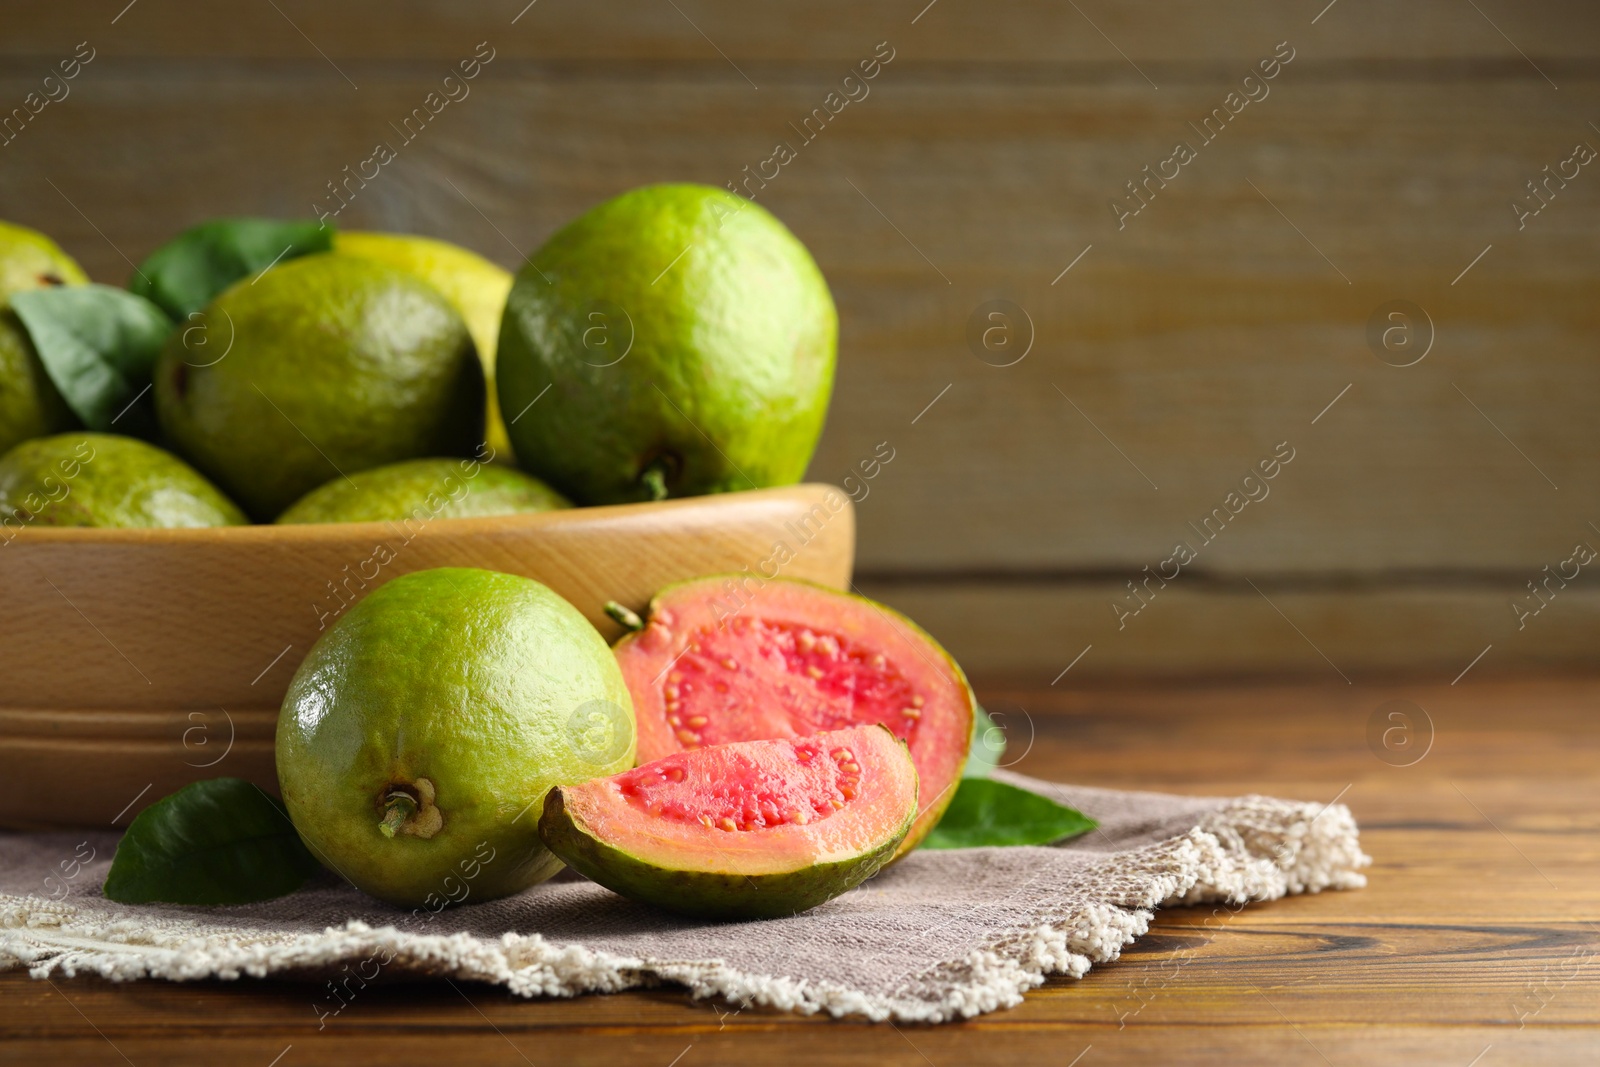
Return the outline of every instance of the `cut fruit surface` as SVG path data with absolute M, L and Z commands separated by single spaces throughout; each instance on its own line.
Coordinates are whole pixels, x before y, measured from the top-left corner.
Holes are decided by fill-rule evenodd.
M 788 915 L 811 908 L 857 885 L 890 861 L 916 815 L 917 773 L 904 745 L 882 726 L 862 726 L 803 738 L 743 742 L 679 752 L 614 776 L 550 790 L 538 828 L 548 848 L 580 873 L 622 895 L 684 914 L 713 918 L 755 918 Z
M 667 588 L 652 601 L 646 628 L 619 641 L 615 651 L 638 713 L 640 762 L 729 742 L 798 737 L 858 725 L 882 723 L 908 745 L 921 785 L 917 820 L 898 851 L 907 853 L 934 827 L 952 795 L 968 754 L 975 706 L 972 692 L 958 666 L 931 637 L 906 618 L 872 601 L 804 582 L 737 575 L 698 579 Z

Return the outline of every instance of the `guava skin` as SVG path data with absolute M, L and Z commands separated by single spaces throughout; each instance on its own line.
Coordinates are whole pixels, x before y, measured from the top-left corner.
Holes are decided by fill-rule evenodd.
M 583 505 L 694 495 L 789 484 L 801 479 L 820 436 L 833 383 L 837 342 L 837 314 L 823 275 L 801 242 L 764 208 L 722 190 L 698 184 L 644 186 L 598 206 L 556 233 L 517 275 L 502 320 L 497 372 L 500 401 L 519 464 Z
M 278 524 L 431 520 L 437 518 L 461 518 L 545 512 L 570 508 L 572 503 L 540 481 L 516 469 L 472 460 L 439 458 L 406 461 L 335 479 L 307 494 L 276 518 Z
M 70 429 L 80 424 L 67 405 L 48 375 L 24 327 L 8 305 L 0 310 L 0 452 L 6 451 L 25 440 Z
M 486 440 L 498 461 L 512 462 L 512 449 L 499 410 L 494 374 L 501 319 L 513 278 L 509 271 L 471 251 L 448 242 L 416 235 L 342 230 L 335 234 L 334 249 L 337 253 L 381 261 L 410 273 L 438 289 L 460 312 L 474 340 L 487 383 Z
M 163 431 L 175 447 L 261 521 L 269 521 L 301 496 L 332 478 L 419 456 L 467 456 L 483 442 L 484 379 L 469 332 L 460 315 L 437 290 L 404 271 L 366 259 L 318 253 L 289 261 L 228 288 L 190 322 L 173 331 L 154 372 L 156 410 Z
M 419 571 L 391 580 L 350 609 L 314 644 L 292 681 L 281 710 L 276 737 L 277 766 L 283 799 L 298 832 L 319 859 L 363 890 L 395 905 L 435 910 L 450 902 L 476 902 L 515 893 L 554 874 L 562 864 L 540 841 L 536 830 L 545 795 L 558 781 L 581 781 L 631 768 L 635 754 L 633 710 L 627 688 L 603 638 L 573 606 L 542 584 L 525 578 L 468 567 Z M 437 824 L 418 815 L 387 836 L 382 826 L 394 791 L 431 792 Z M 607 709 L 600 733 L 593 732 L 595 707 Z
M 130 437 L 88 432 L 75 432 L 27 440 L 0 457 L 0 518 L 40 526 L 169 528 L 239 525 L 248 521 L 242 511 L 194 469 L 164 450 Z
M 54 285 L 78 285 L 88 283 L 88 278 L 79 265 L 52 240 L 40 232 L 14 224 L 0 221 L 0 295 L 7 296 L 14 292 Z
M 0 454 L 27 439 L 74 428 L 80 424 L 48 376 L 22 324 L 8 306 L 11 293 L 55 285 L 81 285 L 89 280 L 80 267 L 46 236 L 31 229 L 0 221 Z

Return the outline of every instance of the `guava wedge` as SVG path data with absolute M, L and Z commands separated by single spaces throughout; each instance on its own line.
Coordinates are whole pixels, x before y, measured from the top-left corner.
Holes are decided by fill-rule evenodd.
M 636 708 L 641 763 L 670 754 L 728 742 L 801 737 L 844 727 L 882 723 L 908 745 L 920 782 L 918 815 L 897 854 L 909 853 L 934 826 L 952 798 L 968 754 L 975 711 L 975 698 L 961 669 L 931 636 L 899 613 L 873 601 L 803 581 L 758 578 L 746 573 L 700 578 L 668 587 L 652 599 L 645 627 L 614 647 Z
M 547 847 L 577 871 L 617 893 L 680 914 L 713 919 L 771 918 L 803 912 L 855 887 L 890 862 L 917 812 L 917 773 L 904 744 L 883 726 L 859 726 L 802 738 L 739 742 L 676 753 L 614 776 L 554 788 L 546 796 L 538 830 Z

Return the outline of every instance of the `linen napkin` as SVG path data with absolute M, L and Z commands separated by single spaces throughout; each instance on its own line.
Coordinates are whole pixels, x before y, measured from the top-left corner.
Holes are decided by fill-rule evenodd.
M 419 914 L 381 904 L 328 874 L 287 897 L 246 906 L 117 905 L 99 894 L 119 835 L 112 833 L 0 834 L 0 968 L 27 966 L 36 977 L 92 974 L 115 980 L 265 977 L 307 980 L 312 1009 L 326 1024 L 372 982 L 395 976 L 443 976 L 498 984 L 522 996 L 568 996 L 666 984 L 740 1004 L 881 1020 L 935 1022 L 967 1017 L 1014 1005 L 1049 975 L 1083 976 L 1093 964 L 1109 962 L 1147 930 L 1154 909 L 1163 905 L 1271 900 L 1289 894 L 1365 885 L 1357 828 L 1347 807 L 1250 796 L 1231 798 L 1194 797 L 1060 785 L 997 770 L 994 777 L 1077 808 L 1099 821 L 1099 829 L 1058 846 L 916 851 L 860 887 L 810 912 L 783 919 L 717 924 L 669 916 L 568 873 L 509 898 Z

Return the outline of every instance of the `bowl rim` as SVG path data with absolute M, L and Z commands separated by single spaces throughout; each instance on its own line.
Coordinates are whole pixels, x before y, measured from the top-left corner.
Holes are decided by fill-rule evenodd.
M 9 538 L 0 535 L 0 553 L 11 543 L 41 545 L 84 544 L 105 545 L 236 542 L 311 543 L 363 539 L 366 533 L 387 536 L 404 527 L 402 519 L 376 521 L 292 524 L 256 523 L 228 526 L 188 527 L 81 527 L 28 524 L 16 529 Z M 637 520 L 670 511 L 718 511 L 800 499 L 822 503 L 833 493 L 844 500 L 839 510 L 850 507 L 851 499 L 843 489 L 825 482 L 803 482 L 792 485 L 741 490 L 659 501 L 575 507 L 550 511 L 488 516 L 428 518 L 419 530 L 445 522 L 452 533 L 467 535 L 530 529 L 572 527 L 623 520 Z

